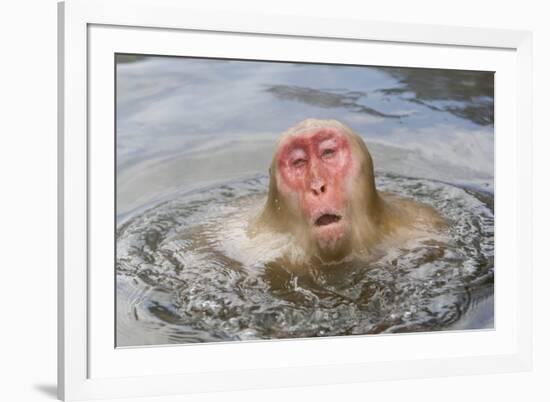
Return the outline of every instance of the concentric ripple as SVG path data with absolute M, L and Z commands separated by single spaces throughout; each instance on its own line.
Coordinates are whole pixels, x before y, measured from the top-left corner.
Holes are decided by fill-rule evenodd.
M 393 192 L 433 206 L 450 222 L 448 233 L 436 238 L 417 239 L 390 249 L 381 257 L 369 263 L 356 260 L 309 269 L 297 275 L 274 262 L 281 252 L 293 251 L 292 239 L 282 236 L 266 236 L 250 240 L 246 234 L 246 223 L 262 204 L 268 184 L 267 177 L 258 176 L 189 193 L 176 193 L 169 199 L 127 218 L 117 228 L 117 346 L 349 335 L 492 327 L 494 232 L 493 195 L 440 182 L 389 175 L 377 175 L 377 185 L 380 190 Z

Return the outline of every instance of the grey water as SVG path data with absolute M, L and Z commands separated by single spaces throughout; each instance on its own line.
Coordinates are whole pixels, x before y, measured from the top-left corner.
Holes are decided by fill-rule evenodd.
M 493 328 L 494 238 L 493 181 L 494 177 L 493 74 L 488 72 L 310 64 L 118 55 L 116 69 L 117 225 L 116 230 L 117 346 L 125 346 L 426 331 Z M 391 249 L 373 262 L 349 261 L 329 266 L 311 267 L 300 275 L 274 263 L 279 251 L 276 238 L 259 245 L 246 237 L 246 222 L 260 207 L 267 190 L 267 171 L 277 138 L 286 128 L 307 117 L 339 119 L 362 135 L 374 159 L 377 187 L 431 205 L 450 222 L 449 229 L 438 238 L 419 238 Z

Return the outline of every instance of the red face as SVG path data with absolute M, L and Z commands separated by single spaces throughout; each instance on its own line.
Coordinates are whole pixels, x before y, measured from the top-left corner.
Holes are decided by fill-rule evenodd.
M 349 233 L 349 217 L 347 213 L 351 190 L 351 183 L 358 171 L 357 165 L 353 160 L 348 137 L 339 130 L 334 128 L 323 128 L 302 134 L 290 136 L 281 143 L 277 157 L 278 170 L 277 181 L 279 192 L 294 213 L 302 216 L 309 226 L 311 231 L 319 246 L 333 248 Z

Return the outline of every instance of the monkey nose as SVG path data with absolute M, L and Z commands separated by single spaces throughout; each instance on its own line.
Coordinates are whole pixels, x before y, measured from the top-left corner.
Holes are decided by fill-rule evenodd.
M 311 184 L 311 189 L 313 193 L 313 194 L 317 196 L 326 192 L 326 187 L 325 183 L 319 180 L 314 180 Z

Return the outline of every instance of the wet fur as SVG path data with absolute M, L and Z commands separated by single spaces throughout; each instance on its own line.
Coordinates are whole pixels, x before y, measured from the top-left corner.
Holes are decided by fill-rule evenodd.
M 403 241 L 424 232 L 443 229 L 446 225 L 444 219 L 431 207 L 390 193 L 380 192 L 376 190 L 372 158 L 363 140 L 350 128 L 335 120 L 320 120 L 308 119 L 287 130 L 280 138 L 277 148 L 287 136 L 297 135 L 325 127 L 336 128 L 347 135 L 354 158 L 358 158 L 360 165 L 360 172 L 350 190 L 351 196 L 348 201 L 351 212 L 351 232 L 344 247 L 337 250 L 321 250 L 311 237 L 308 225 L 287 206 L 277 187 L 277 150 L 274 154 L 270 169 L 270 179 L 267 199 L 262 211 L 249 228 L 249 235 L 253 237 L 261 232 L 267 231 L 293 234 L 297 243 L 304 251 L 305 256 L 323 261 L 331 261 L 340 260 L 350 255 L 365 257 L 372 255 L 388 240 Z M 294 261 L 293 263 L 304 263 L 309 261 Z

